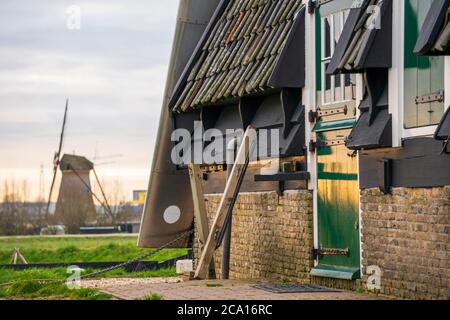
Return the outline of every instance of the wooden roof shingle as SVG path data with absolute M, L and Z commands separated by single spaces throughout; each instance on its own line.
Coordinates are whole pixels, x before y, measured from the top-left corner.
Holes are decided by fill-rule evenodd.
M 301 0 L 229 0 L 221 16 L 211 28 L 210 33 L 203 46 L 186 79 L 173 106 L 174 112 L 184 112 L 229 99 L 257 93 L 270 88 L 268 81 L 273 72 L 294 23 L 295 17 L 303 6 Z

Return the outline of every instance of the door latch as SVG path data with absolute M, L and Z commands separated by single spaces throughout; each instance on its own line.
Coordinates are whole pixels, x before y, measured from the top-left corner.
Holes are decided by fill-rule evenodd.
M 315 248 L 313 246 L 312 251 L 312 256 L 313 260 L 317 260 L 318 258 L 326 256 L 349 256 L 350 254 L 350 249 L 348 248 L 341 249 L 339 248 L 323 248 L 325 247 Z

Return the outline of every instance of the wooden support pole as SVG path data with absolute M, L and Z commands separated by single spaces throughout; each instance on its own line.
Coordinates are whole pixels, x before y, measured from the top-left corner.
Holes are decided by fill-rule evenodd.
M 190 181 L 193 200 L 194 210 L 194 215 L 196 223 L 198 227 L 198 235 L 201 246 L 199 247 L 202 252 L 208 237 L 209 233 L 208 220 L 202 183 L 202 173 L 200 165 L 194 164 L 190 164 L 188 168 L 189 168 Z M 212 280 L 216 278 L 214 260 L 211 260 L 211 263 L 209 265 L 209 276 Z
M 207 274 L 209 264 L 213 257 L 216 246 L 216 234 L 223 228 L 228 210 L 232 202 L 233 196 L 238 186 L 241 175 L 245 175 L 245 170 L 248 157 L 252 153 L 257 138 L 255 130 L 249 125 L 245 133 L 228 180 L 212 225 L 204 248 L 202 252 L 201 257 L 194 276 L 197 279 L 205 279 Z
M 28 264 L 28 263 L 24 256 L 20 253 L 20 248 L 19 250 L 18 248 L 17 253 L 23 264 Z
M 28 264 L 28 263 L 24 256 L 20 253 L 20 249 L 19 248 L 15 248 L 13 254 L 11 262 L 12 265 L 16 265 L 17 264 L 17 260 L 19 259 L 21 260 L 23 264 Z
M 11 264 L 15 265 L 17 262 L 17 248 L 15 248 L 12 256 Z

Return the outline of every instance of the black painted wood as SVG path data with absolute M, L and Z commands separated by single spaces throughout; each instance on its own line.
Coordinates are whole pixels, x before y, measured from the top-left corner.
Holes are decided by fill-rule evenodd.
M 272 74 L 268 82 L 269 86 L 280 88 L 303 88 L 305 85 L 305 11 L 304 7 L 298 14 L 295 21 L 285 46 L 282 51 Z
M 446 21 L 446 15 L 447 11 L 450 6 L 450 0 L 435 0 L 432 5 L 425 19 L 422 29 L 420 33 L 415 47 L 414 52 L 419 55 L 450 55 L 450 45 L 445 52 L 434 51 L 433 49 L 444 26 Z
M 278 181 L 267 181 L 255 182 L 255 176 L 260 174 L 260 168 L 256 167 L 249 167 L 245 176 L 243 183 L 241 187 L 240 192 L 268 192 L 280 190 L 279 189 Z M 207 180 L 203 182 L 204 194 L 223 194 L 226 183 L 226 172 L 217 172 L 213 173 L 207 174 Z M 301 189 L 303 190 L 307 189 L 307 181 L 286 181 L 284 186 L 285 190 L 297 190 Z
M 284 173 L 280 173 L 272 175 L 255 175 L 254 178 L 256 182 L 271 181 L 302 181 L 309 180 L 310 178 L 310 173 L 308 172 L 292 172 L 286 173 L 282 172 Z
M 359 164 L 360 168 L 360 189 L 380 187 L 378 176 L 380 163 L 383 159 L 388 159 L 392 160 L 392 187 L 436 187 L 450 185 L 450 155 L 446 154 L 441 154 L 442 148 L 442 143 L 431 138 L 416 138 L 405 140 L 402 148 L 394 148 L 365 151 L 361 151 Z
M 72 263 L 40 263 L 32 264 L 34 263 L 26 264 L 4 264 L 0 265 L 0 269 L 24 270 L 29 269 L 45 269 L 62 268 L 66 268 L 70 266 L 76 266 L 82 269 L 101 269 L 110 268 L 118 265 L 125 262 L 74 262 Z M 138 261 L 131 263 L 127 266 L 123 267 L 126 272 L 134 272 L 150 270 L 157 270 L 171 267 L 175 266 L 177 261 L 187 259 L 192 259 L 192 250 L 186 255 L 182 256 L 162 262 L 152 261 Z

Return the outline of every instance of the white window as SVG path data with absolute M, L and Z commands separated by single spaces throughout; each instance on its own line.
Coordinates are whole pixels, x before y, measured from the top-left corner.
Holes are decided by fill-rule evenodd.
M 347 19 L 349 14 L 349 10 L 344 10 L 321 18 L 321 84 L 322 90 L 321 105 L 324 106 L 336 104 L 349 101 L 355 98 L 354 88 L 356 80 L 356 76 L 353 74 L 344 74 L 333 76 L 326 74 L 326 71 L 333 55 L 337 44 L 344 28 L 344 24 Z

